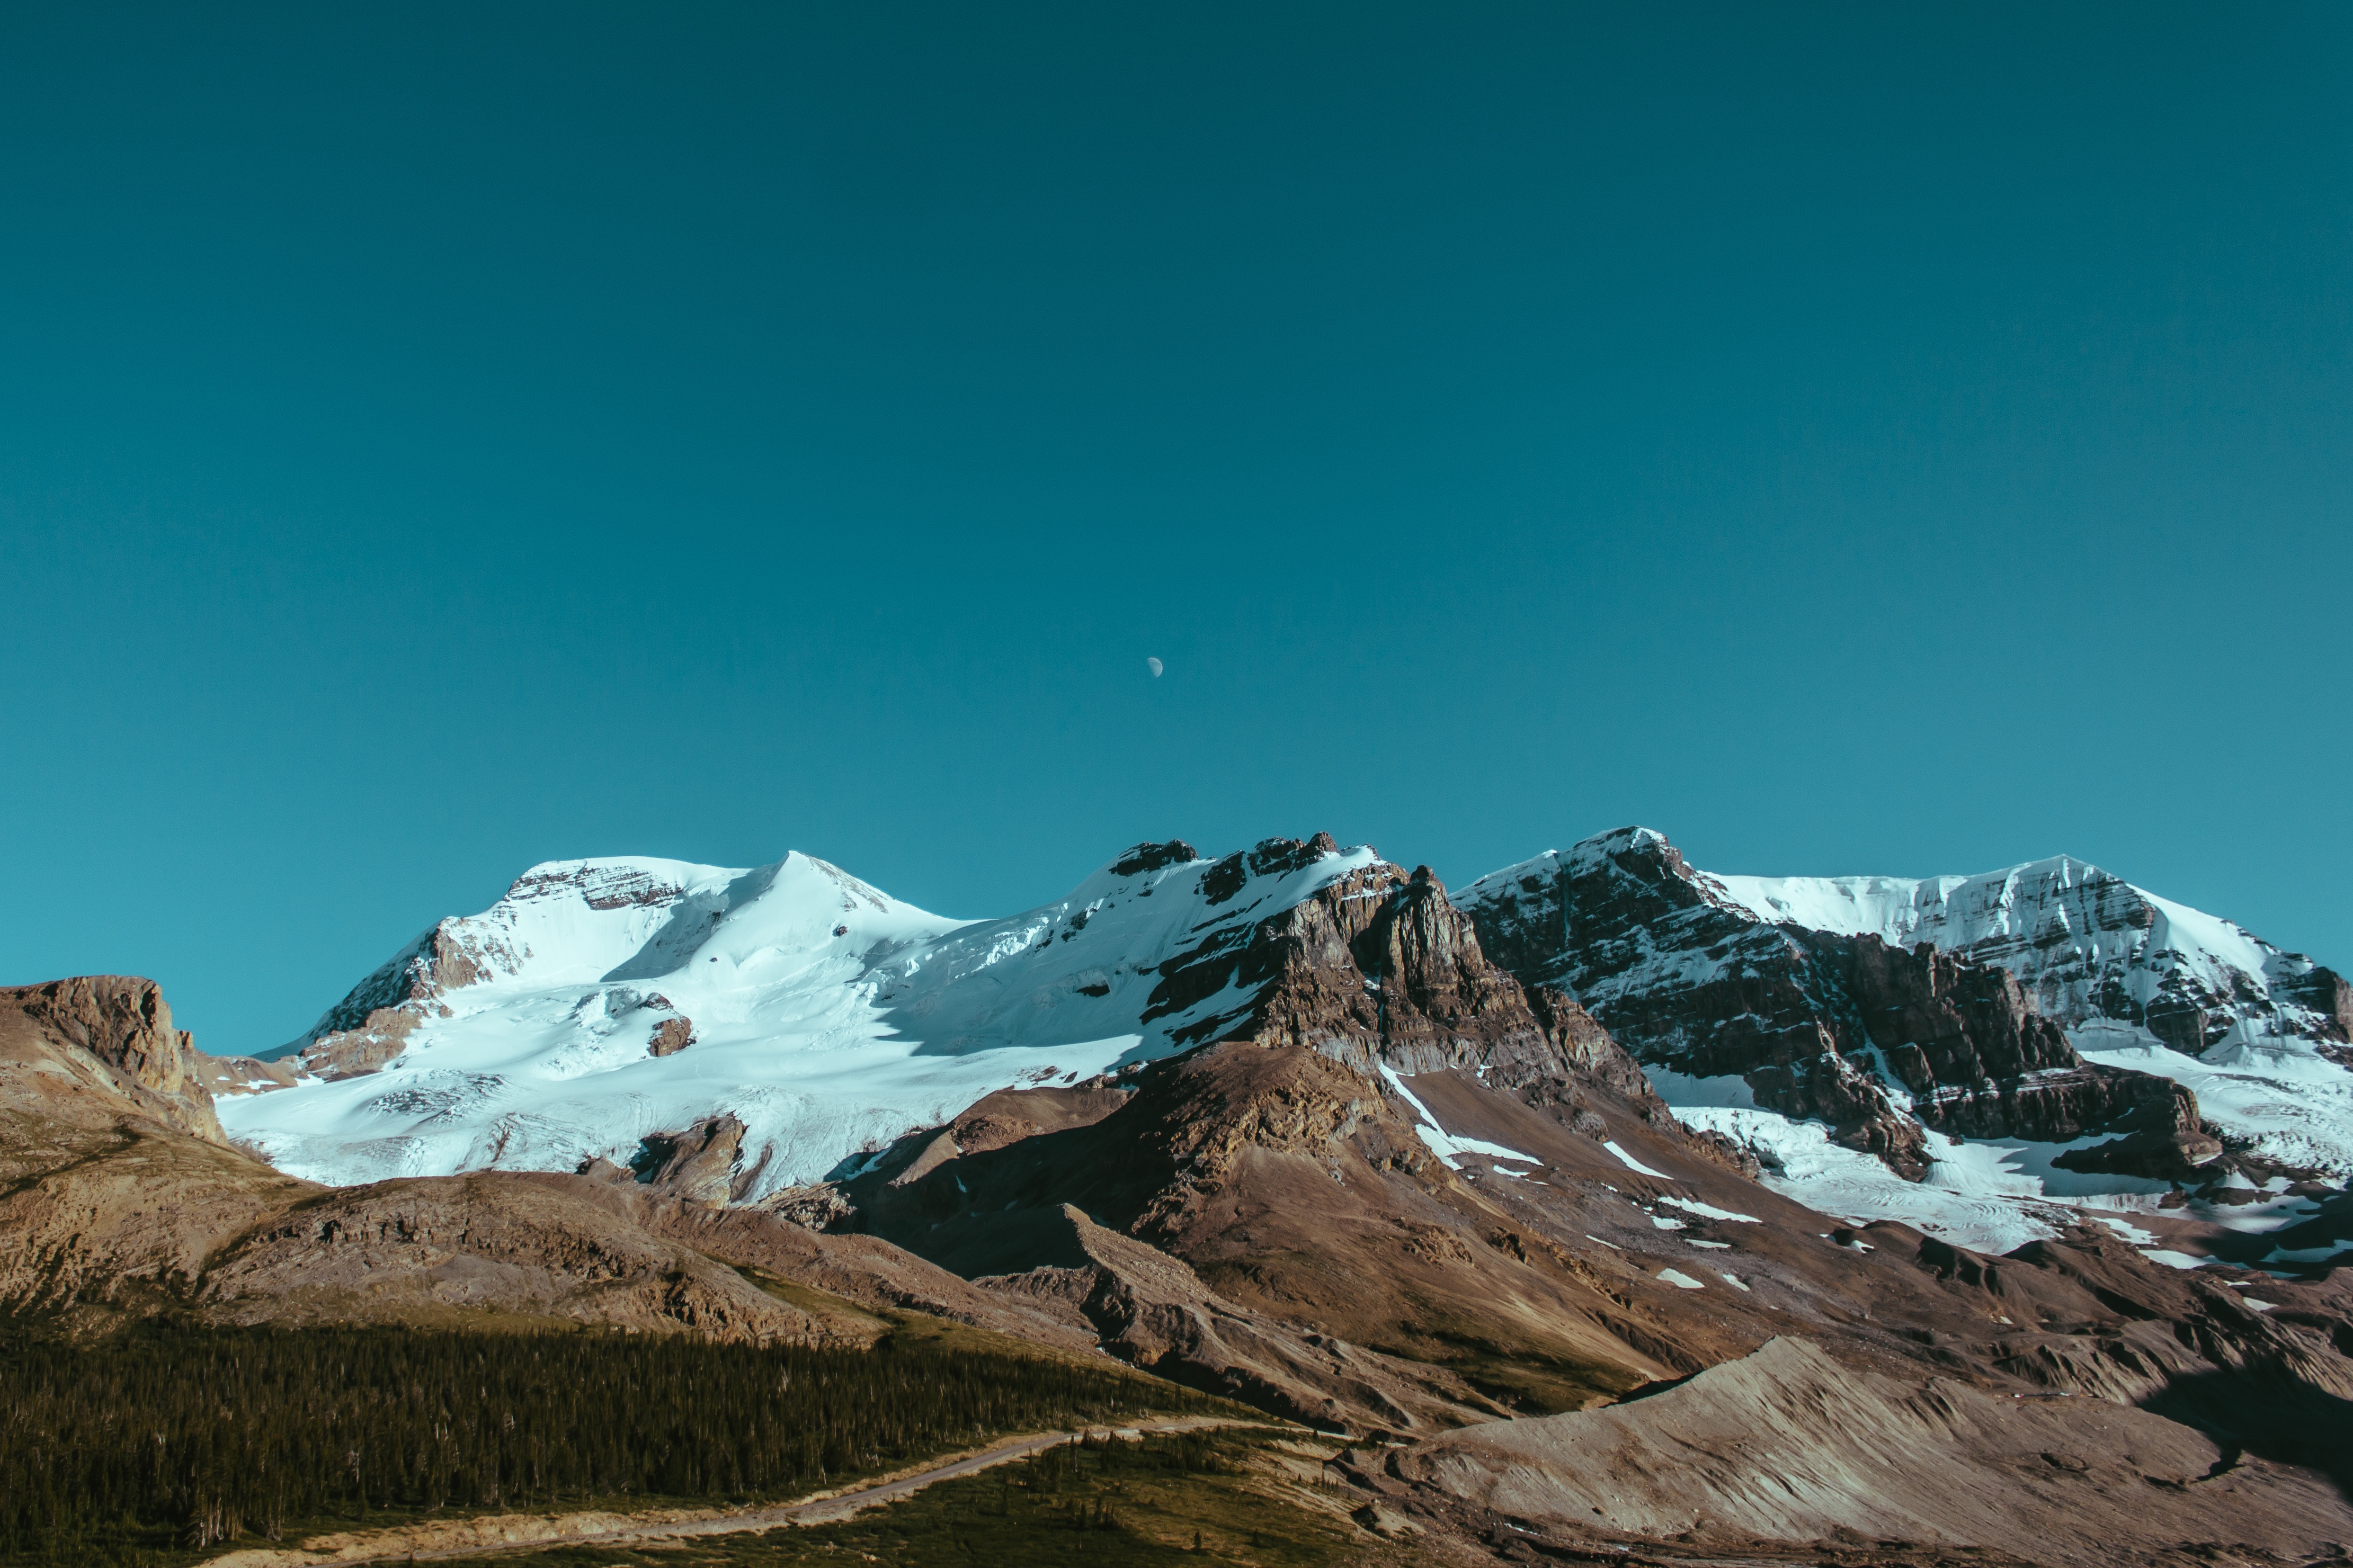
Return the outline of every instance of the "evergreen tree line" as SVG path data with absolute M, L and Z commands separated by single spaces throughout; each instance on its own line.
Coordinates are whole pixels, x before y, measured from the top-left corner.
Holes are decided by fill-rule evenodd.
M 959 1445 L 982 1435 L 1206 1405 L 1202 1397 L 1110 1369 L 884 1342 L 871 1351 L 719 1345 L 693 1341 L 583 1334 L 470 1336 L 392 1329 L 208 1331 L 148 1330 L 85 1347 L 31 1340 L 0 1346 L 0 1563 L 131 1562 L 132 1542 L 190 1549 L 380 1510 L 479 1510 L 657 1497 L 709 1500 L 775 1495 Z

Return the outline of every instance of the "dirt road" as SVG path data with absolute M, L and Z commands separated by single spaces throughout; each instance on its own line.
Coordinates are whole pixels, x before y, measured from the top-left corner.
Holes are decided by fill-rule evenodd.
M 844 1490 L 772 1506 L 730 1510 L 665 1510 L 636 1514 L 593 1512 L 556 1515 L 498 1515 L 313 1538 L 300 1548 L 243 1549 L 209 1560 L 202 1568 L 311 1568 L 314 1565 L 423 1562 L 537 1550 L 558 1545 L 620 1545 L 765 1530 L 787 1524 L 814 1525 L 839 1521 L 864 1509 L 900 1500 L 933 1484 L 1013 1462 L 1083 1435 L 1080 1429 L 1021 1436 Z M 1124 1436 L 1267 1423 L 1194 1416 L 1083 1428 L 1087 1434 L 1116 1433 Z

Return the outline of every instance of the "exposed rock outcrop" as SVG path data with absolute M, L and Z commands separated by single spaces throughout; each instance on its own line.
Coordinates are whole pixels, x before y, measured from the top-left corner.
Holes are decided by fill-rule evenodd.
M 170 1009 L 154 982 L 128 976 L 81 976 L 29 986 L 0 988 L 0 1061 L 5 1061 L 9 1101 L 41 1113 L 87 1121 L 130 1111 L 213 1142 L 226 1142 L 205 1081 L 204 1057 L 194 1048 L 189 1033 L 173 1027 Z M 90 1091 L 79 1110 L 70 1103 L 74 1089 Z
M 681 1016 L 672 1016 L 661 1019 L 655 1027 L 649 1042 L 649 1055 L 658 1058 L 672 1055 L 694 1043 L 695 1037 L 692 1020 Z
M 1641 1059 L 1695 1077 L 1742 1077 L 1763 1107 L 1830 1122 L 1848 1143 L 1876 1152 L 1907 1176 L 1924 1172 L 1922 1126 L 1973 1137 L 2015 1137 L 2059 1142 L 2105 1133 L 2114 1141 L 2105 1158 L 2149 1174 L 2182 1174 L 2220 1152 L 2187 1089 L 2154 1076 L 2086 1064 L 2010 971 L 1918 944 L 1907 952 L 1871 935 L 1846 935 L 1762 921 L 1654 833 L 1626 829 L 1469 889 L 1461 901 L 1485 945 L 1525 984 L 1563 985 Z
M 1525 943 L 1506 953 L 1501 933 L 1482 926 L 1500 961 L 1519 973 L 1558 942 L 1557 915 L 1615 924 L 1605 904 L 1630 890 L 1620 887 L 1597 901 L 1591 885 L 1580 887 L 1567 911 L 1543 889 L 1565 873 L 1581 882 L 1604 861 L 1647 858 L 1734 919 L 1852 935 L 1874 935 L 1906 951 L 1926 941 L 1945 952 L 2015 973 L 2044 1016 L 2071 1029 L 2087 1026 L 2140 1031 L 2189 1056 L 2229 1042 L 2298 1051 L 2345 1045 L 2353 1035 L 2353 1006 L 2341 976 L 2302 954 L 2284 951 L 2232 922 L 2171 902 L 2073 857 L 2056 857 L 1975 876 L 1922 878 L 1716 876 L 1690 868 L 1659 834 L 1627 827 L 1498 871 L 1465 890 L 1466 902 L 1495 904 L 1499 922 L 1514 922 L 1504 904 L 1519 902 Z M 1672 895 L 1651 913 L 1670 918 L 1690 900 Z M 1660 945 L 1660 954 L 1692 951 L 1678 941 Z
M 1253 1040 L 1265 1047 L 1303 1046 L 1369 1075 L 1461 1069 L 1552 1110 L 1573 1126 L 1586 1112 L 1583 1086 L 1601 1085 L 1630 1100 L 1658 1125 L 1688 1139 L 1634 1061 L 1572 996 L 1554 986 L 1527 987 L 1485 956 L 1477 929 L 1427 866 L 1410 871 L 1377 860 L 1277 910 L 1215 925 L 1194 947 L 1165 962 L 1145 1019 L 1182 1013 L 1204 999 L 1229 994 L 1248 998 L 1229 1010 L 1204 1016 L 1179 1037 Z M 1273 839 L 1210 865 L 1200 879 L 1207 892 L 1236 900 L 1256 878 L 1282 875 L 1334 850 L 1333 840 L 1320 834 L 1311 840 Z M 1735 1168 L 1754 1172 L 1754 1159 L 1725 1140 L 1709 1135 L 1697 1142 Z
M 823 1321 L 750 1283 L 736 1270 L 644 1228 L 625 1194 L 565 1175 L 497 1173 L 385 1183 L 321 1194 L 259 1225 L 210 1259 L 193 1297 L 206 1316 L 227 1321 L 398 1321 L 459 1326 L 483 1317 L 580 1322 L 644 1331 L 685 1331 L 731 1342 L 830 1338 Z
M 682 1132 L 656 1132 L 644 1138 L 630 1167 L 637 1181 L 665 1195 L 701 1202 L 720 1203 L 740 1194 L 748 1186 L 751 1174 L 740 1169 L 744 1124 L 733 1115 L 723 1113 L 699 1121 Z
M 1409 1074 L 1457 1066 L 1488 1067 L 1517 1083 L 1560 1071 L 1561 1057 L 1514 978 L 1485 959 L 1472 923 L 1447 901 L 1444 889 L 1426 866 L 1409 873 L 1378 861 L 1343 876 L 1298 902 L 1253 921 L 1220 923 L 1196 947 L 1164 963 L 1145 1019 L 1171 1016 L 1230 988 L 1249 994 L 1246 1006 L 1200 1020 L 1181 1038 L 1252 1038 L 1268 1045 L 1304 1044 L 1369 1072 L 1383 1065 Z M 1328 834 L 1308 840 L 1272 839 L 1213 864 L 1201 877 L 1205 893 L 1237 892 L 1251 876 L 1278 876 L 1335 848 Z
M 271 1056 L 299 1056 L 303 1069 L 330 1080 L 375 1071 L 399 1055 L 411 1033 L 435 1009 L 438 994 L 447 987 L 471 983 L 478 973 L 472 956 L 454 943 L 446 920 L 422 935 L 363 981 L 322 1017 L 310 1032 Z

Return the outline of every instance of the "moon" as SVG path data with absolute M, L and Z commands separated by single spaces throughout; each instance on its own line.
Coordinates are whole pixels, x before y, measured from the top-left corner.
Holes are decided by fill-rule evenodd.
M 1152 676 L 1155 679 L 1162 677 L 1165 667 L 1162 660 L 1156 657 L 1147 657 L 1146 663 Z

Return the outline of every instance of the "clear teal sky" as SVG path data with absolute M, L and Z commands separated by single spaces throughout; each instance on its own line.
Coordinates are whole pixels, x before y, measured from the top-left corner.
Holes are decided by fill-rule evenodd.
M 1208 851 L 1322 828 L 1460 880 L 1586 834 L 1640 820 L 1722 871 L 1932 874 L 2069 851 L 2343 967 L 2353 963 L 2353 660 L 2347 648 L 2353 423 L 2353 9 L 2338 6 L 345 5 L 113 7 L 95 3 L 0 9 L 0 981 L 103 970 L 153 974 L 209 1049 L 274 1046 L 436 916 L 480 909 L 533 860 L 631 852 L 747 865 L 800 847 L 944 913 L 997 914 L 1051 898 L 1131 840 L 1180 834 Z

